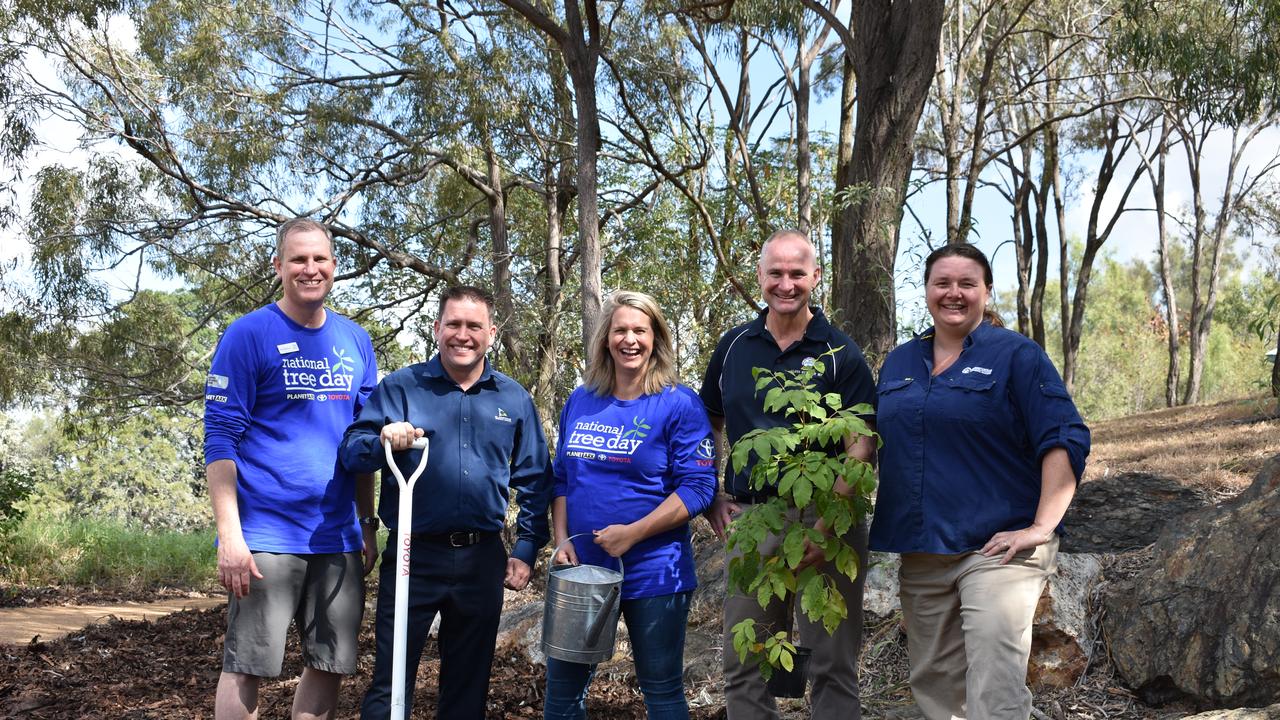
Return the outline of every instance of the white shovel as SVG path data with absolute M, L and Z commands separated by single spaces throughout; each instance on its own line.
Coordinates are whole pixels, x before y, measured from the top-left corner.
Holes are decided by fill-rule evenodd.
M 426 436 L 414 440 L 410 448 L 422 450 L 421 458 L 416 469 L 406 482 L 394 458 L 390 441 L 383 442 L 387 463 L 395 476 L 400 490 L 397 529 L 397 573 L 395 589 L 395 598 L 391 703 L 391 720 L 404 720 L 406 707 L 405 686 L 407 630 L 408 612 L 407 607 L 409 586 L 412 519 L 413 487 L 427 465 L 429 442 Z

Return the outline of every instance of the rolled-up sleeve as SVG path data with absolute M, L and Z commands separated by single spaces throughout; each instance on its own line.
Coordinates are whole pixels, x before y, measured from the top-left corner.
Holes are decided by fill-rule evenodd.
M 675 391 L 680 404 L 673 416 L 670 445 L 670 465 L 675 486 L 674 490 L 685 506 L 691 518 L 700 514 L 710 506 L 716 491 L 716 468 L 715 445 L 709 420 L 700 400 L 690 391 L 682 388 Z
M 550 537 L 547 514 L 552 488 L 552 472 L 549 454 L 542 426 L 531 398 L 527 396 L 519 422 L 511 461 L 510 486 L 515 490 L 518 513 L 516 522 L 517 540 L 510 554 L 532 567 L 537 553 L 548 541 Z
M 1067 452 L 1077 483 L 1082 478 L 1091 444 L 1090 432 L 1079 413 L 1063 381 L 1047 355 L 1038 346 L 1027 344 L 1016 349 L 1010 384 L 1012 395 L 1025 426 L 1028 439 L 1038 462 L 1053 448 L 1062 448 Z

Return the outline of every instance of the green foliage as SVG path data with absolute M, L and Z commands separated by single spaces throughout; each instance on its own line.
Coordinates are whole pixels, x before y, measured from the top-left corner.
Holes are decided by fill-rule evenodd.
M 755 597 L 762 608 L 777 600 L 792 608 L 797 598 L 806 617 L 821 622 L 830 634 L 847 616 L 846 601 L 830 579 L 820 575 L 813 566 L 800 568 L 807 547 L 820 548 L 826 561 L 832 562 L 837 571 L 854 580 L 860 571 L 857 553 L 841 537 L 868 515 L 876 482 L 872 466 L 843 452 L 846 438 L 876 437 L 860 415 L 870 414 L 873 408 L 864 404 L 844 409 L 839 394 L 817 392 L 815 378 L 825 372 L 824 358 L 835 353 L 834 349 L 800 370 L 776 372 L 760 368 L 753 369 L 757 393 L 765 390 L 764 409 L 791 419 L 790 425 L 752 431 L 742 436 L 731 450 L 731 463 L 735 473 L 750 465 L 751 486 L 757 490 L 773 488 L 777 495 L 744 511 L 732 523 L 728 547 L 734 556 L 729 565 L 729 582 L 736 591 Z M 748 618 L 733 628 L 734 648 L 744 664 L 750 657 L 767 679 L 778 666 L 790 669 L 795 650 L 785 629 L 762 636 L 754 620 Z M 783 539 L 772 554 L 762 554 L 760 548 L 770 534 Z M 805 519 L 817 517 L 816 526 Z
M 1168 338 L 1157 278 L 1152 269 L 1138 259 L 1124 264 L 1106 254 L 1099 259 L 1090 287 L 1089 303 L 1082 334 L 1073 398 L 1086 420 L 1101 420 L 1165 407 L 1164 391 L 1168 357 Z M 1264 314 L 1268 293 L 1276 282 L 1265 272 L 1242 277 L 1240 262 L 1224 263 L 1224 278 L 1219 292 L 1218 307 L 1207 347 L 1202 385 L 1202 401 L 1213 402 L 1256 394 L 1265 387 L 1270 370 L 1264 361 L 1271 335 L 1265 341 L 1255 333 L 1249 321 Z M 1051 281 L 1046 293 L 1047 350 L 1059 365 L 1061 347 L 1056 283 Z M 1180 367 L 1188 367 L 1188 311 L 1190 299 L 1180 300 Z M 1190 267 L 1183 252 L 1174 253 L 1178 287 L 1188 286 Z
M 1113 47 L 1118 59 L 1132 63 L 1137 70 L 1154 71 L 1168 78 L 1167 92 L 1201 116 L 1225 124 L 1239 124 L 1280 103 L 1280 1 L 1267 0 L 1124 0 L 1112 37 Z
M 0 539 L 0 583 L 41 586 L 72 586 L 125 591 L 136 591 L 165 587 L 212 589 L 216 564 L 212 532 L 147 531 L 108 520 L 77 518 L 58 518 L 34 512 L 24 518 L 12 532 Z
M 37 484 L 24 506 L 30 514 L 57 519 L 86 518 L 146 530 L 186 531 L 207 526 L 211 521 L 201 459 L 202 443 L 198 420 L 191 416 L 149 408 L 114 424 L 96 423 L 84 416 L 64 417 L 54 423 L 38 417 L 29 424 L 26 433 L 38 451 L 28 462 Z

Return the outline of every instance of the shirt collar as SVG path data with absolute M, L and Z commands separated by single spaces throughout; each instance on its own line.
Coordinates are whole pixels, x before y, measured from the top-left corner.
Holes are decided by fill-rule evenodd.
M 443 367 L 439 354 L 438 352 L 424 366 L 423 372 L 429 377 L 437 379 L 442 379 L 450 383 L 457 384 L 448 374 Z M 480 377 L 477 379 L 476 384 L 489 383 L 493 378 L 493 370 L 486 356 L 484 360 L 484 368 Z
M 832 328 L 823 311 L 820 307 L 811 304 L 810 309 L 813 315 L 806 327 L 804 335 L 807 339 L 819 341 L 826 341 L 830 339 L 832 332 Z M 750 335 L 763 335 L 766 330 L 766 321 L 769 310 L 767 306 L 758 312 L 757 316 L 749 325 L 746 333 Z
M 989 337 L 994 328 L 988 320 L 984 319 L 976 328 L 967 335 L 963 343 L 963 347 L 967 348 L 976 343 L 981 344 L 985 342 Z M 915 340 L 923 342 L 925 341 L 932 342 L 935 332 L 934 326 L 930 326 L 929 328 L 915 335 Z

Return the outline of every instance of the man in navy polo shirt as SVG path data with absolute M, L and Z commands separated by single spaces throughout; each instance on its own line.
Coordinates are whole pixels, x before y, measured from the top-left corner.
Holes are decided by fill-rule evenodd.
M 763 411 L 763 393 L 757 394 L 751 369 L 759 367 L 775 370 L 797 369 L 834 350 L 834 356 L 822 358 L 826 370 L 817 380 L 820 393 L 839 393 L 845 406 L 875 402 L 875 384 L 860 350 L 848 336 L 831 326 L 821 309 L 810 305 L 811 295 L 821 278 L 814 247 L 802 232 L 781 229 L 764 242 L 758 266 L 758 280 L 766 307 L 756 319 L 724 334 L 709 362 L 700 393 L 715 432 L 732 444 L 752 429 L 790 425 L 793 421 L 782 414 Z M 796 619 L 801 644 L 811 648 L 812 718 L 861 718 L 856 671 L 862 636 L 863 573 L 853 582 L 825 563 L 818 554 L 818 569 L 834 579 L 848 606 L 848 618 L 829 636 L 820 622 L 811 622 L 800 612 Z M 736 652 L 724 652 L 726 708 L 729 720 L 750 720 L 779 717 L 776 705 L 755 665 L 740 663 Z M 750 466 L 731 476 L 727 470 L 723 489 L 706 514 L 714 531 L 723 539 L 734 515 L 750 504 L 768 499 L 750 489 Z M 732 648 L 732 626 L 750 617 L 776 630 L 785 627 L 785 609 L 779 601 L 762 610 L 754 597 L 729 592 L 724 605 L 725 648 Z M 874 458 L 875 446 L 869 438 L 848 438 L 845 451 L 867 462 Z M 860 553 L 860 568 L 865 569 L 867 536 L 865 524 L 851 529 L 844 539 Z M 773 551 L 782 538 L 772 537 L 759 546 L 762 553 Z
M 431 438 L 428 466 L 414 488 L 406 677 L 406 718 L 410 710 L 418 662 L 435 614 L 440 613 L 440 685 L 437 719 L 476 720 L 483 718 L 504 586 L 521 591 L 528 583 L 536 553 L 550 538 L 546 515 L 551 489 L 548 448 L 530 395 L 516 381 L 489 368 L 485 355 L 496 334 L 491 296 L 476 287 L 460 286 L 444 291 L 434 329 L 439 353 L 429 361 L 404 368 L 382 379 L 344 438 L 339 453 L 343 466 L 356 473 L 384 469 L 378 515 L 391 527 L 398 519 L 399 486 L 385 465 L 384 439 L 403 452 L 398 459 L 404 468 L 416 467 L 420 451 L 409 450 L 413 440 L 426 434 Z M 383 552 L 376 615 L 376 653 L 374 674 L 362 707 L 362 719 L 380 719 L 390 716 L 396 553 L 394 541 Z M 509 558 L 500 534 L 505 522 L 509 487 L 517 490 L 517 539 Z

